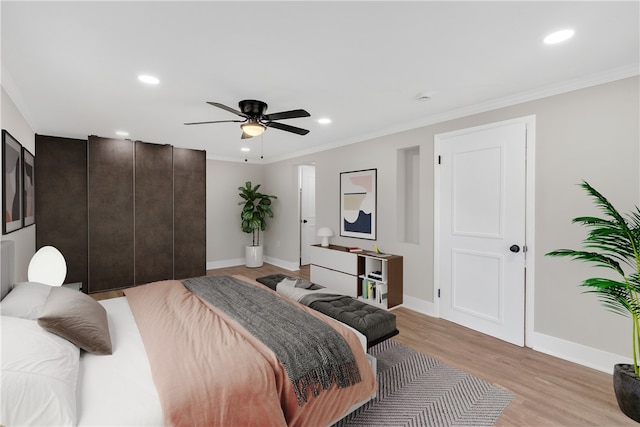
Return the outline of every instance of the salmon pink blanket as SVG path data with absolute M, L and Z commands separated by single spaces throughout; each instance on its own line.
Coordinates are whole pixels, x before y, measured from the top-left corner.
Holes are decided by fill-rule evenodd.
M 366 399 L 374 393 L 376 386 L 375 379 L 357 336 L 342 324 L 311 309 L 291 301 L 304 310 L 334 327 L 345 339 L 354 354 L 362 378 L 361 382 L 346 388 L 338 388 L 335 384 L 300 407 L 289 378 L 274 353 L 232 319 L 194 295 L 178 281 L 168 280 L 127 289 L 125 293 L 143 340 L 163 409 L 165 424 L 180 426 L 324 426 L 340 417 L 353 405 Z M 241 276 L 234 276 L 259 286 L 256 282 Z

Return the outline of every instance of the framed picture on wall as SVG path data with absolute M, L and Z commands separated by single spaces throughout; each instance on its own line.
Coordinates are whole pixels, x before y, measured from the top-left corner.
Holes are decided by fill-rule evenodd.
M 35 224 L 35 169 L 34 171 L 35 158 L 24 146 L 22 149 L 23 160 L 22 164 L 23 204 L 23 227 L 29 226 Z
M 23 205 L 22 200 L 22 145 L 4 129 L 2 131 L 2 188 L 3 226 L 2 231 L 4 235 L 22 228 Z
M 376 240 L 377 210 L 377 169 L 369 169 L 365 170 L 345 172 L 340 173 L 340 235 L 346 237 L 352 237 L 372 240 Z

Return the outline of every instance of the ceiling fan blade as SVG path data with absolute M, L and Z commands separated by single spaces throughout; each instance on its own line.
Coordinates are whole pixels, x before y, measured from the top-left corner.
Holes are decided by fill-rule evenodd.
M 243 131 L 241 137 L 241 139 L 247 139 L 252 138 L 252 136 L 248 134 Z
M 247 118 L 248 116 L 241 112 L 233 108 L 220 103 L 214 102 L 206 102 L 209 104 L 225 110 L 239 116 Z
M 295 133 L 301 135 L 305 135 L 309 133 L 309 130 L 304 129 L 277 122 L 267 122 L 263 123 L 265 126 L 270 127 L 289 132 Z
M 296 109 L 298 110 L 293 110 L 275 113 L 263 115 L 263 120 L 278 120 L 294 118 L 306 117 L 310 117 L 310 114 L 306 110 L 300 109 Z
M 220 123 L 237 122 L 242 123 L 246 121 L 247 120 L 224 120 L 222 121 L 210 121 L 198 122 L 194 122 L 184 123 L 184 125 L 194 125 L 203 124 Z

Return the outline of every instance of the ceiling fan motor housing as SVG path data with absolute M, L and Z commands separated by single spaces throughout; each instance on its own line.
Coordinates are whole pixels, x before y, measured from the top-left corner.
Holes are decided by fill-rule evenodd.
M 261 101 L 255 100 L 243 100 L 239 102 L 240 111 L 246 115 L 253 118 L 260 118 L 266 112 L 267 108 L 267 104 Z

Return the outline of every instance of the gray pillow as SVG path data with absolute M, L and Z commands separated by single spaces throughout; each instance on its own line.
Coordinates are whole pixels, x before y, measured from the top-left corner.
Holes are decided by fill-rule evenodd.
M 53 287 L 50 292 L 38 319 L 38 324 L 47 331 L 60 336 L 75 344 L 83 350 L 100 355 L 112 354 L 112 347 L 106 311 L 103 306 L 87 295 L 75 290 L 62 287 Z

